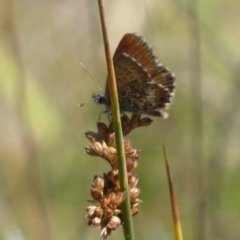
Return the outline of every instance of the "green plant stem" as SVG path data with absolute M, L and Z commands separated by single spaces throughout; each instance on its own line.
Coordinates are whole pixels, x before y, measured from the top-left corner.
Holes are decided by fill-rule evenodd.
M 121 126 L 119 106 L 117 88 L 116 84 L 114 68 L 110 50 L 109 42 L 107 34 L 106 24 L 104 16 L 104 11 L 103 4 L 102 0 L 98 0 L 102 29 L 106 57 L 108 72 L 108 79 L 111 104 L 112 112 L 112 116 L 115 134 L 116 145 L 118 160 L 119 175 L 120 179 L 121 190 L 126 193 L 126 198 L 123 204 L 122 208 L 122 212 L 124 224 L 123 226 L 124 230 L 125 239 L 134 240 L 133 227 L 131 211 L 130 198 L 128 183 L 126 163 L 125 157 L 125 153 L 123 143 L 122 126 Z

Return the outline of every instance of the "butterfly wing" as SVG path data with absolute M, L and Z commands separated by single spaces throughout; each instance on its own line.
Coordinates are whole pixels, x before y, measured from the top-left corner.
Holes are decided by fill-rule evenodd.
M 144 98 L 142 94 L 143 101 L 150 100 L 151 104 L 147 101 L 144 107 L 141 103 L 140 109 L 147 109 L 146 105 L 150 106 L 154 101 L 158 101 L 151 107 L 158 109 L 164 108 L 170 101 L 174 93 L 175 84 L 174 77 L 169 70 L 159 63 L 157 59 L 154 55 L 152 49 L 143 38 L 135 34 L 128 33 L 123 36 L 116 50 L 113 58 L 116 77 L 118 93 L 119 93 L 119 100 L 123 100 L 120 103 L 120 107 L 123 111 L 130 111 L 131 113 L 132 106 L 129 106 L 127 110 L 127 105 L 130 100 L 126 98 L 122 99 L 121 98 L 128 89 L 128 98 L 133 99 L 136 94 L 130 92 L 135 87 L 138 89 L 145 89 L 146 97 Z M 109 99 L 108 79 L 107 82 L 105 92 L 106 99 Z M 139 109 L 135 108 L 137 113 Z M 154 94 L 159 96 L 153 97 Z M 146 112 L 143 113 L 153 115 Z M 137 105 L 136 101 L 134 104 Z
M 166 118 L 168 114 L 162 111 L 170 104 L 172 98 L 171 94 L 167 88 L 160 84 L 154 82 L 148 72 L 138 63 L 131 57 L 124 53 L 118 59 L 115 64 L 116 79 L 117 85 L 120 108 L 122 112 L 126 111 L 149 115 L 158 116 Z
M 146 41 L 141 37 L 135 34 L 131 33 L 128 33 L 124 35 L 117 48 L 114 55 L 113 59 L 114 63 L 122 53 L 126 53 L 127 54 L 131 57 L 136 60 L 136 62 L 141 64 L 143 68 L 147 71 L 154 81 L 162 84 L 169 88 L 170 91 L 173 91 L 175 87 L 174 77 L 169 70 L 165 68 L 162 64 L 160 64 L 158 60 L 153 53 L 153 51 L 150 45 L 148 45 Z M 164 80 L 162 74 L 164 74 L 166 78 Z

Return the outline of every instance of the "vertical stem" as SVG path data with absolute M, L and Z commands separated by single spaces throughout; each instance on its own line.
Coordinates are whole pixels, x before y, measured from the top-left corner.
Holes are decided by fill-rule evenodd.
M 183 240 L 182 230 L 180 218 L 178 208 L 175 194 L 170 169 L 168 162 L 168 159 L 165 146 L 163 145 L 164 156 L 166 168 L 168 182 L 169 186 L 170 198 L 172 210 L 173 219 L 174 227 L 175 239 L 178 240 Z
M 120 179 L 121 190 L 125 192 L 126 198 L 123 203 L 123 207 L 122 212 L 124 223 L 123 227 L 124 229 L 125 239 L 134 239 L 133 232 L 133 227 L 131 211 L 130 199 L 130 195 L 128 185 L 127 170 L 126 166 L 125 153 L 123 143 L 122 127 L 121 125 L 118 98 L 117 88 L 116 84 L 114 68 L 112 58 L 111 56 L 109 43 L 104 15 L 104 11 L 103 4 L 102 0 L 98 0 L 100 16 L 101 20 L 102 30 L 104 42 L 106 59 L 107 63 L 108 73 L 108 79 L 111 104 L 113 121 L 114 128 L 116 141 L 116 145 L 118 160 L 119 175 Z

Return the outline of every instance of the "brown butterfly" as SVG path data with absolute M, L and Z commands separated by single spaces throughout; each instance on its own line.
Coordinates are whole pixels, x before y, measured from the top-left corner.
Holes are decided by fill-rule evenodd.
M 170 103 L 174 94 L 175 85 L 174 76 L 171 72 L 160 63 L 154 55 L 152 49 L 142 37 L 132 33 L 128 33 L 123 36 L 116 50 L 113 58 L 115 73 L 120 109 L 122 113 L 129 112 L 167 118 L 169 114 L 164 111 Z M 108 81 L 107 79 L 105 91 L 105 94 L 97 95 L 94 94 L 92 98 L 97 104 L 105 104 L 107 109 L 106 112 L 111 111 L 110 99 L 109 92 Z

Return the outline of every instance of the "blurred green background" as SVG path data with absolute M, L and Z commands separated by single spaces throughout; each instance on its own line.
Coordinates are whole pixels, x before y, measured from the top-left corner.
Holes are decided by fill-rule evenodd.
M 100 93 L 99 89 L 80 66 L 80 62 L 84 63 L 88 70 L 104 89 L 107 74 L 97 1 L 81 0 L 58 1 L 36 0 L 0 0 L 0 178 L 0 239 L 9 240 L 53 240 L 100 239 L 100 229 L 87 226 L 85 209 L 90 198 L 89 192 L 94 175 L 99 175 L 109 170 L 109 166 L 103 161 L 84 154 L 84 147 L 90 144 L 83 135 L 87 130 L 96 131 L 96 123 L 103 108 L 90 101 L 93 92 Z M 105 9 L 112 54 L 121 38 L 126 32 L 136 32 L 141 35 L 154 47 L 154 51 L 161 62 L 175 73 L 177 78 L 177 92 L 169 112 L 170 116 L 167 120 L 155 118 L 153 124 L 146 128 L 137 129 L 129 135 L 134 148 L 141 149 L 140 162 L 136 173 L 140 180 L 138 186 L 142 189 L 140 212 L 134 219 L 136 239 L 174 239 L 168 189 L 162 147 L 163 142 L 167 148 L 182 224 L 184 239 L 240 239 L 240 149 L 239 145 L 240 135 L 240 47 L 240 3 L 236 0 L 201 1 L 181 0 L 146 1 L 128 0 L 116 1 L 105 0 Z M 123 239 L 121 229 L 111 235 L 111 239 Z M 90 102 L 82 108 L 78 108 L 78 103 Z M 101 120 L 109 122 L 104 115 Z

